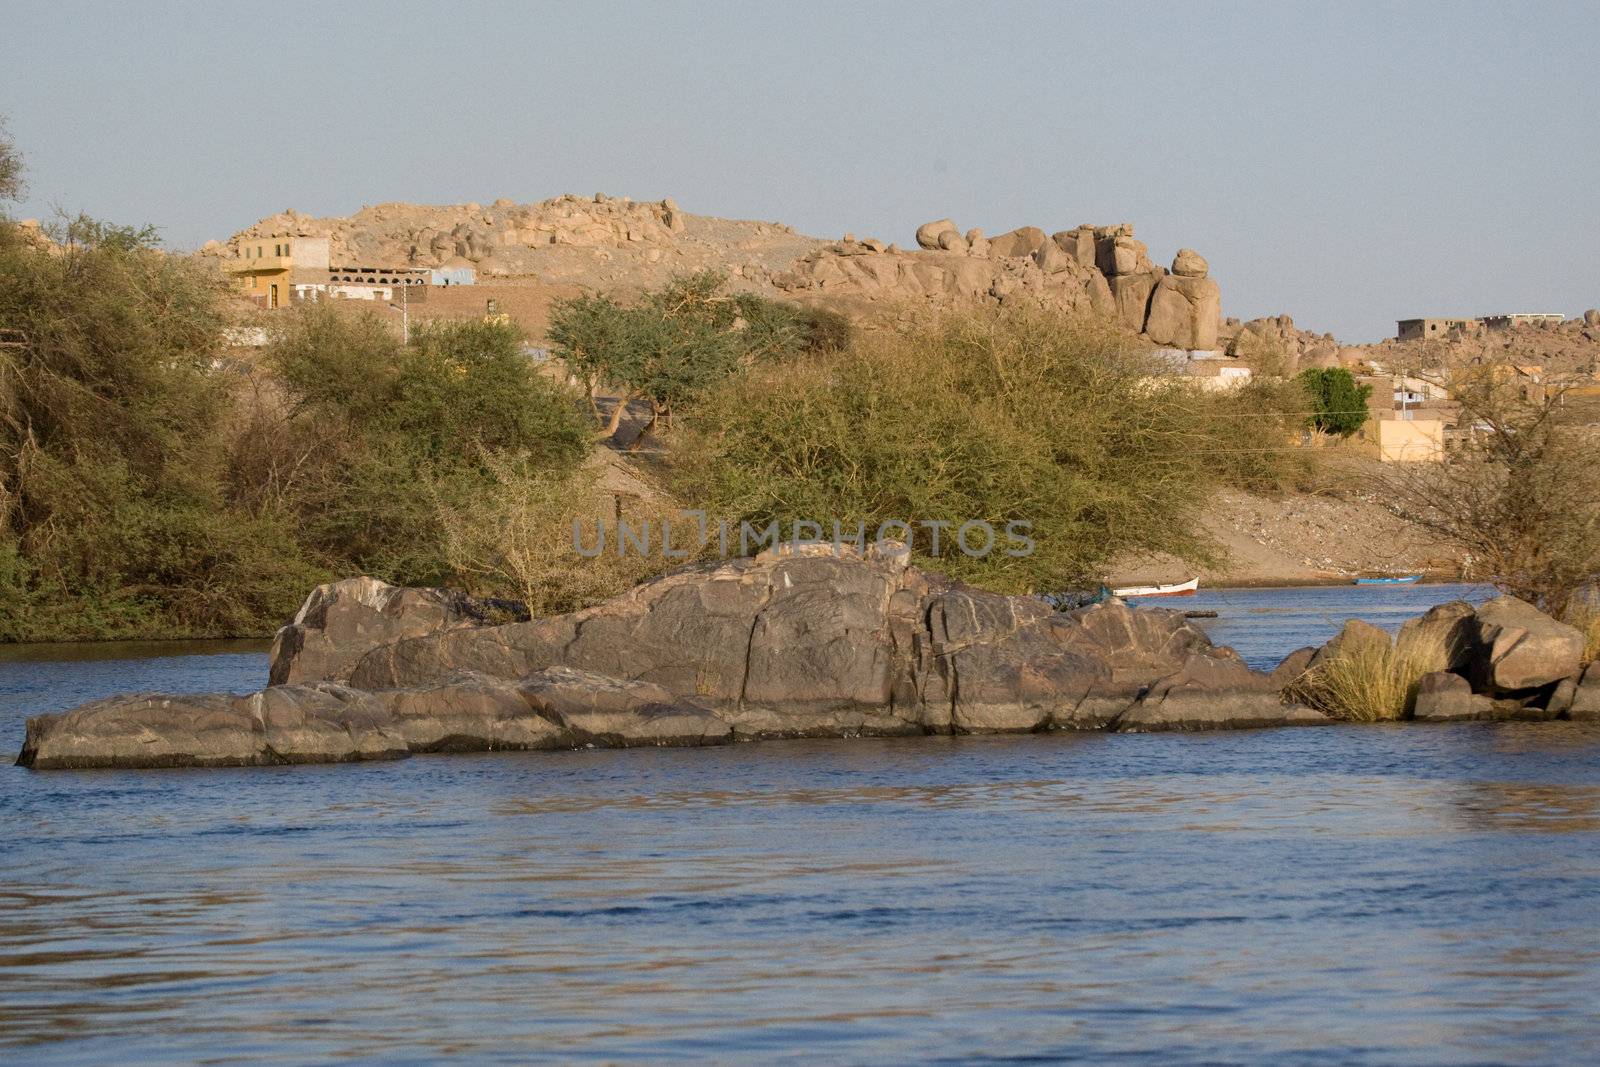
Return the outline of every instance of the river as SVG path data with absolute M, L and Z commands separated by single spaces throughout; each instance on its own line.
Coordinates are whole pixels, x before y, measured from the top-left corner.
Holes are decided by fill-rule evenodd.
M 430 1062 L 450 1055 L 482 1062 L 913 1062 L 1568 1063 L 1593 1060 L 1600 1038 L 1593 1006 L 1600 983 L 1600 728 L 1560 723 L 1355 727 L 1182 735 L 1053 734 L 1041 736 L 780 742 L 719 748 L 414 757 L 404 763 L 193 771 L 0 773 L 0 1062 Z M 255 688 L 265 675 L 260 645 L 12 650 L 0 652 L 0 752 L 16 752 L 24 715 L 131 688 Z M 1216 591 L 1183 604 L 1220 612 L 1211 632 L 1259 665 L 1330 634 L 1351 614 L 1389 625 L 1466 589 Z

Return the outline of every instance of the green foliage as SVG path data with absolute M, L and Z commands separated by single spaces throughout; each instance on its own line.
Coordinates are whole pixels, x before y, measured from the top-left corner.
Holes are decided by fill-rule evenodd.
M 743 365 L 840 347 L 849 330 L 844 318 L 834 314 L 780 303 L 750 294 L 725 294 L 726 276 L 708 271 L 676 278 L 627 307 L 608 296 L 581 296 L 555 305 L 549 337 L 568 366 L 587 383 L 592 398 L 602 387 L 616 390 L 623 400 L 644 398 L 658 416 L 692 402 Z
M 223 323 L 216 281 L 185 261 L 152 250 L 150 231 L 111 227 L 80 217 L 58 229 L 59 251 L 42 250 L 11 224 L 0 223 L 0 328 L 8 342 L 0 350 L 0 640 L 261 633 L 282 617 L 323 572 L 303 562 L 286 525 L 232 508 L 225 493 L 224 422 L 229 406 L 228 385 L 211 358 Z
M 1156 377 L 1143 346 L 1100 323 L 1035 311 L 1012 310 L 993 314 L 957 314 L 838 353 L 782 366 L 757 365 L 721 384 L 688 414 L 688 429 L 673 442 L 674 473 L 681 495 L 721 517 L 754 523 L 808 521 L 868 526 L 868 537 L 885 520 L 987 521 L 1001 531 L 1009 521 L 1030 521 L 1036 550 L 1021 558 L 996 551 L 978 560 L 959 553 L 947 531 L 936 554 L 929 534 L 919 534 L 913 549 L 923 562 L 996 588 L 1050 590 L 1098 579 L 1108 559 L 1127 551 L 1168 551 L 1203 560 L 1211 548 L 1196 519 L 1215 476 L 1209 424 L 1195 415 L 1205 403 L 1176 379 Z
M 452 579 L 437 502 L 467 500 L 492 482 L 484 457 L 511 456 L 528 471 L 570 471 L 589 450 L 589 430 L 572 397 L 533 370 L 512 327 L 478 321 L 429 325 L 407 347 L 381 321 L 318 308 L 284 313 L 263 373 L 218 358 L 227 317 L 219 281 L 195 263 L 154 249 L 154 231 L 111 226 L 80 216 L 52 229 L 56 248 L 44 248 L 13 223 L 0 225 L 0 640 L 258 635 L 272 631 L 319 581 L 360 570 L 410 584 Z
M 1367 402 L 1373 388 L 1369 385 L 1358 385 L 1349 371 L 1343 368 L 1311 368 L 1301 372 L 1298 378 L 1310 403 L 1312 414 L 1306 423 L 1320 432 L 1350 437 L 1364 425 L 1368 417 Z
M 1220 392 L 1194 392 L 1190 397 L 1190 417 L 1194 426 L 1194 447 L 1206 460 L 1211 481 L 1261 494 L 1304 488 L 1315 468 L 1313 453 L 1297 446 L 1304 426 L 1305 393 L 1298 381 L 1254 376 L 1243 384 Z
M 498 323 L 447 321 L 426 325 L 404 346 L 389 325 L 371 313 L 348 315 L 335 308 L 310 305 L 288 314 L 271 342 L 266 359 L 281 384 L 283 403 L 257 402 L 240 450 L 258 460 L 235 465 L 255 473 L 241 493 L 291 510 L 312 557 L 336 571 L 369 573 L 403 584 L 439 584 L 454 577 L 439 520 L 439 503 L 457 506 L 493 484 L 485 465 L 488 457 L 508 456 L 531 470 L 570 471 L 589 450 L 589 433 L 573 397 L 537 371 L 521 350 L 516 328 Z
M 0 120 L 0 200 L 19 200 L 24 190 L 22 177 L 23 167 L 20 155 L 8 137 L 3 120 Z

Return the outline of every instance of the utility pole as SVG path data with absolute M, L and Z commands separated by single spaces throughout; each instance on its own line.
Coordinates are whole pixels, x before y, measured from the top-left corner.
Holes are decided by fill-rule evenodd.
M 409 345 L 409 285 L 402 284 L 402 301 L 403 343 Z

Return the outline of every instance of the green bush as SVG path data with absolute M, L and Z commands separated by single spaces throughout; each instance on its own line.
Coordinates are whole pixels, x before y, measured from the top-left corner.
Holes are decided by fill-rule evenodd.
M 1217 392 L 1196 392 L 1190 396 L 1195 450 L 1208 461 L 1209 477 L 1221 484 L 1261 494 L 1304 488 L 1315 470 L 1315 454 L 1299 446 L 1307 400 L 1304 389 L 1297 380 L 1254 376 L 1240 386 Z
M 856 342 L 850 350 L 779 365 L 756 365 L 722 383 L 685 416 L 686 429 L 673 440 L 672 465 L 679 495 L 732 522 L 820 522 L 828 536 L 836 519 L 847 532 L 864 522 L 870 539 L 880 523 L 984 520 L 1000 531 L 1012 520 L 1032 523 L 1033 553 L 1019 558 L 998 550 L 976 559 L 957 551 L 951 528 L 935 551 L 930 532 L 917 535 L 913 549 L 922 562 L 999 589 L 1048 591 L 1099 578 L 1108 560 L 1129 551 L 1166 551 L 1206 560 L 1213 548 L 1196 520 L 1217 473 L 1205 445 L 1214 440 L 1203 400 L 1177 379 L 1157 375 L 1144 345 L 1100 322 L 1029 310 L 996 313 L 950 313 L 920 327 Z
M 234 463 L 239 472 L 256 472 L 255 484 L 242 488 L 251 499 L 274 501 L 294 514 L 302 540 L 319 563 L 341 573 L 365 572 L 402 584 L 439 584 L 454 578 L 437 509 L 440 501 L 457 505 L 493 485 L 485 457 L 506 456 L 530 470 L 571 471 L 589 451 L 590 435 L 574 396 L 538 372 L 521 350 L 521 337 L 512 325 L 461 320 L 432 323 L 417 331 L 408 346 L 377 315 L 309 305 L 286 315 L 274 335 L 265 360 L 281 384 L 284 403 L 258 402 Z M 289 485 L 276 484 L 282 471 L 293 471 Z
M 270 631 L 326 572 L 304 560 L 286 521 L 233 507 L 227 495 L 225 426 L 230 408 L 230 381 L 213 360 L 224 319 L 215 277 L 152 247 L 153 233 L 76 218 L 53 230 L 59 247 L 43 249 L 14 225 L 0 221 L 0 325 L 9 343 L 0 349 L 0 640 L 254 634 Z
M 1358 385 L 1349 371 L 1343 368 L 1311 368 L 1301 372 L 1298 379 L 1311 403 L 1310 410 L 1314 413 L 1307 419 L 1307 425 L 1322 432 L 1347 437 L 1357 432 L 1368 419 L 1367 403 L 1372 390 L 1371 385 Z

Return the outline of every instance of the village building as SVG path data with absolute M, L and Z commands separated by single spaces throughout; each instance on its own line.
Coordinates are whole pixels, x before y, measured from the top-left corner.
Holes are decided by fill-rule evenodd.
M 1565 316 L 1558 313 L 1509 313 L 1482 317 L 1481 322 L 1485 328 L 1495 330 L 1505 330 L 1529 326 L 1559 325 L 1565 321 Z
M 326 273 L 329 267 L 330 239 L 326 237 L 280 235 L 243 241 L 238 245 L 238 255 L 223 262 L 223 270 L 232 277 L 243 294 L 265 308 L 285 306 L 291 297 L 291 287 L 297 279 L 296 272 L 315 271 Z
M 1442 340 L 1462 335 L 1476 328 L 1480 324 L 1476 318 L 1417 318 L 1397 321 L 1397 339 L 1401 341 L 1420 340 Z
M 1524 312 L 1491 315 L 1472 318 L 1457 318 L 1441 317 L 1398 320 L 1396 339 L 1400 341 L 1425 340 L 1453 340 L 1480 329 L 1500 331 L 1532 326 L 1560 325 L 1566 318 L 1558 313 L 1532 313 Z
M 232 277 L 243 294 L 267 310 L 287 306 L 291 301 L 327 298 L 392 302 L 397 291 L 414 287 L 475 285 L 476 271 L 469 263 L 450 263 L 437 268 L 332 264 L 330 256 L 330 238 L 293 235 L 279 235 L 242 241 L 236 256 L 223 262 L 223 270 Z

